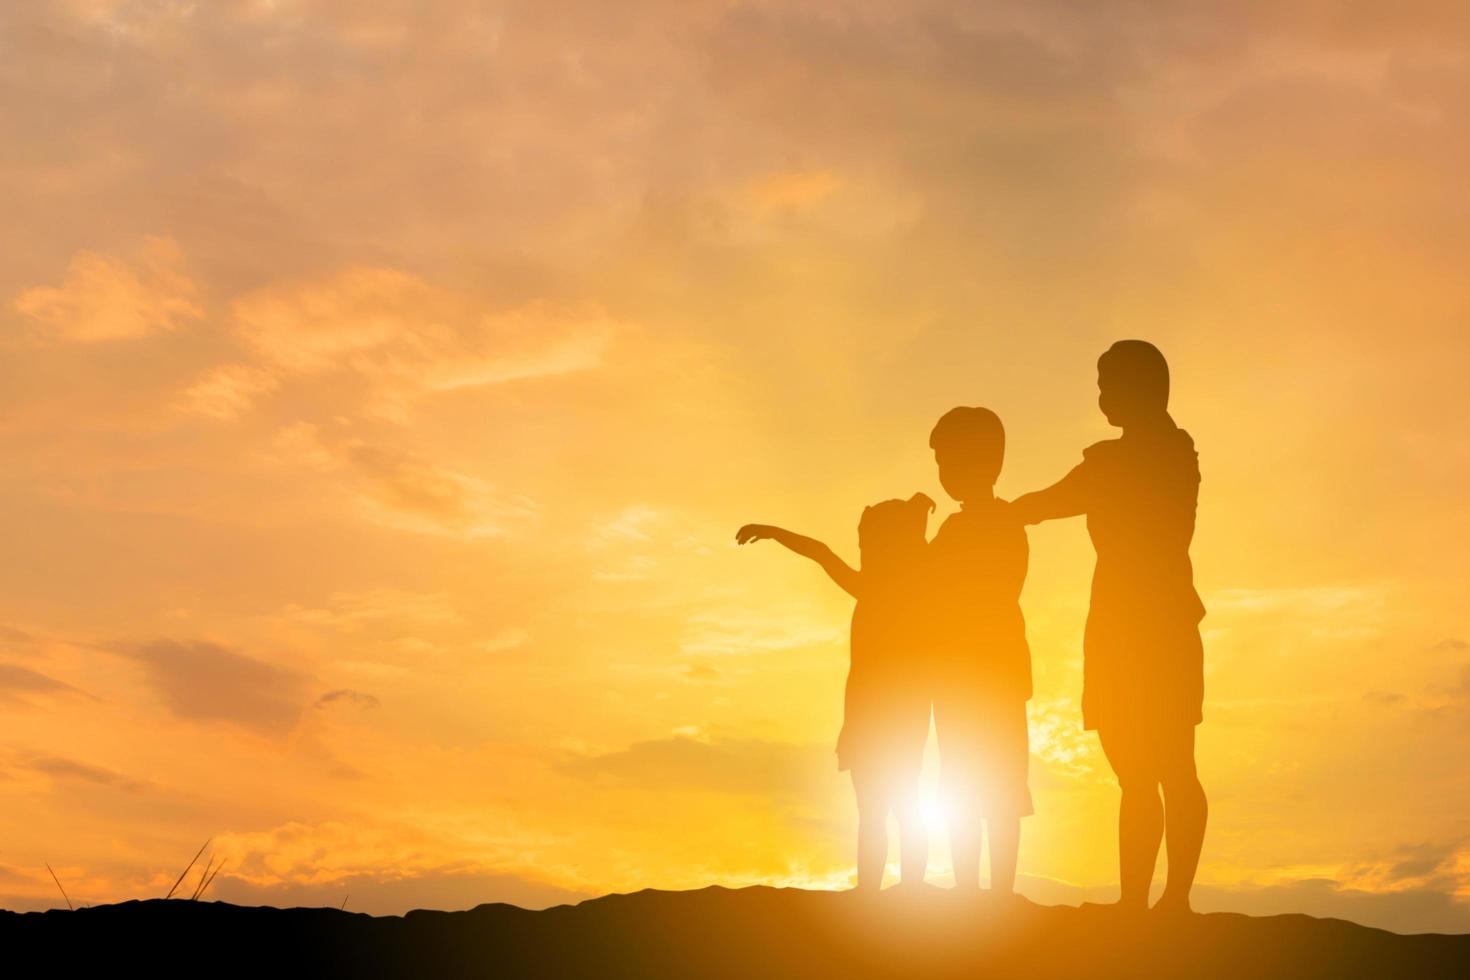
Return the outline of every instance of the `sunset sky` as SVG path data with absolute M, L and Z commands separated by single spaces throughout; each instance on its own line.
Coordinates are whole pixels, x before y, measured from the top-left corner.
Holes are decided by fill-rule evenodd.
M 535 908 L 613 891 L 755 884 L 850 888 L 856 814 L 835 758 L 851 601 L 812 567 L 771 544 L 734 545 L 739 524 L 769 521 L 822 538 L 853 562 L 862 506 L 924 490 L 953 512 L 935 476 L 928 429 L 952 405 L 988 405 L 1008 429 L 1001 497 L 1050 484 L 1111 430 L 1096 408 L 1096 356 L 1116 339 L 1150 339 L 1172 366 L 1171 414 L 1196 439 L 1202 476 L 1193 561 L 1203 602 L 1206 684 L 1198 763 L 1211 805 L 1195 907 L 1340 916 L 1403 931 L 1470 931 L 1470 426 L 1470 6 L 1460 2 L 635 2 L 39 0 L 0 7 L 0 908 L 63 907 L 48 862 L 75 904 L 162 896 L 203 842 L 224 866 L 207 897 L 252 904 L 330 904 L 379 914 L 507 901 Z M 1030 528 L 1031 570 L 1022 596 L 1037 683 L 1029 708 L 1035 812 L 1022 827 L 1021 890 L 1045 903 L 1116 894 L 1116 782 L 1080 717 L 1081 641 L 1093 555 L 1080 519 Z M 948 850 L 935 847 L 930 880 L 948 884 Z

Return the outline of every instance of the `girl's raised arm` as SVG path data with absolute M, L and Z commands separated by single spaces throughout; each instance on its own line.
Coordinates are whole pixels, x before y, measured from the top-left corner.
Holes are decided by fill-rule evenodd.
M 839 557 L 824 543 L 779 527 L 759 524 L 746 524 L 737 531 L 736 538 L 738 545 L 769 538 L 776 541 L 795 553 L 812 560 L 822 567 L 837 585 L 854 597 L 858 596 L 860 574 Z

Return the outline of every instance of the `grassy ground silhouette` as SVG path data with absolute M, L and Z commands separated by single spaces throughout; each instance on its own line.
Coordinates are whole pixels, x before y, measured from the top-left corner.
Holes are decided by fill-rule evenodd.
M 246 907 L 217 902 L 152 899 L 79 909 L 0 914 L 0 938 L 13 961 L 50 962 L 60 971 L 150 969 L 166 964 L 308 976 L 403 977 L 539 976 L 654 977 L 986 976 L 1027 978 L 1196 977 L 1470 977 L 1470 936 L 1394 934 L 1339 920 L 1297 915 L 1258 917 L 1219 912 L 1170 920 L 1152 916 L 1124 920 L 1106 911 L 1020 902 L 1001 908 L 981 896 L 963 899 L 943 889 L 926 888 L 916 896 L 889 890 L 867 903 L 851 893 L 753 887 L 734 890 L 716 886 L 684 893 L 651 890 L 534 911 L 493 903 L 460 912 L 415 910 L 403 916 L 373 916 L 330 908 Z

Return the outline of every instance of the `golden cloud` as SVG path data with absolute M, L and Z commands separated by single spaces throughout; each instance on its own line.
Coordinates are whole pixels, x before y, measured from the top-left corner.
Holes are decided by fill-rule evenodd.
M 292 379 L 342 373 L 359 378 L 365 387 L 362 409 L 366 415 L 405 422 L 413 403 L 428 394 L 578 372 L 596 367 L 619 325 L 599 307 L 537 300 L 509 309 L 489 309 L 482 298 L 431 284 L 415 274 L 387 267 L 350 266 L 320 280 L 272 285 L 241 296 L 231 304 L 235 335 L 250 356 L 249 362 L 217 366 L 185 392 L 186 403 L 201 413 L 222 418 L 235 417 L 257 397 Z
M 497 537 L 538 519 L 538 506 L 528 498 L 500 493 L 479 477 L 429 462 L 413 451 L 373 443 L 300 421 L 278 432 L 274 459 L 290 463 L 303 463 L 344 479 L 363 518 L 381 526 L 417 532 L 465 537 Z
M 47 326 L 62 339 L 83 343 L 131 339 L 180 328 L 185 321 L 201 319 L 205 312 L 197 301 L 197 287 L 182 268 L 182 254 L 176 243 L 169 237 L 147 237 L 135 256 L 127 259 L 108 257 L 86 249 L 75 254 L 60 286 L 25 289 L 13 301 L 14 310 Z

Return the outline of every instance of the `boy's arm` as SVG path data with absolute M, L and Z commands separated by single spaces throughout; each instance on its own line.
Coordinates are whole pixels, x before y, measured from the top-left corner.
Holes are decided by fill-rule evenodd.
M 839 557 L 824 543 L 779 527 L 757 524 L 747 524 L 737 531 L 736 538 L 738 545 L 768 538 L 776 541 L 795 553 L 815 561 L 839 586 L 854 597 L 858 596 L 860 574 Z
M 1012 501 L 1010 505 L 1013 514 L 1024 524 L 1033 524 L 1048 520 L 1076 516 L 1084 513 L 1088 510 L 1087 473 L 1085 462 L 1076 466 L 1064 477 L 1050 487 L 1023 495 Z

